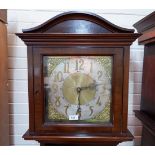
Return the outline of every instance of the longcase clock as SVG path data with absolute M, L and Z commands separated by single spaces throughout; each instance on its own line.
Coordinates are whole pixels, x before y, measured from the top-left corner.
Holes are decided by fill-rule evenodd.
M 36 140 L 42 145 L 116 145 L 123 141 L 128 141 L 133 139 L 133 137 L 127 128 L 128 94 L 129 55 L 130 51 L 130 46 L 132 43 L 139 35 L 134 33 L 134 30 L 130 29 L 121 28 L 98 16 L 90 13 L 74 12 L 68 12 L 59 15 L 36 27 L 29 29 L 17 34 L 25 43 L 27 45 L 28 61 L 28 79 L 29 101 L 29 129 L 23 136 L 25 140 Z

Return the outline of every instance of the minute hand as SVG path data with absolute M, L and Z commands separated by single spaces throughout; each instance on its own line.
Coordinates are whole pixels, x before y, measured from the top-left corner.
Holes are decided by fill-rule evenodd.
M 81 90 L 90 89 L 94 89 L 98 86 L 101 85 L 105 85 L 103 84 L 91 83 L 93 84 L 88 85 L 90 86 L 81 87 Z

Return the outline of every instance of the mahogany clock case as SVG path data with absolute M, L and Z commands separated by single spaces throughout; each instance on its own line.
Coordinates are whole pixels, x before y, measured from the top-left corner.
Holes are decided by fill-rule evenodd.
M 127 29 L 119 27 L 113 24 L 99 16 L 90 13 L 76 12 L 68 12 L 59 15 L 36 27 L 27 30 L 23 30 L 23 33 L 17 33 L 17 36 L 23 40 L 27 46 L 28 60 L 28 80 L 29 102 L 29 130 L 24 134 L 24 139 L 35 140 L 39 141 L 43 145 L 51 144 L 52 145 L 116 145 L 120 142 L 125 141 L 132 140 L 133 137 L 127 128 L 128 94 L 128 86 L 129 64 L 130 46 L 135 39 L 139 36 L 139 34 L 135 34 L 133 29 Z M 63 56 L 111 56 L 113 61 L 112 68 L 112 96 L 110 108 L 110 121 L 105 123 L 103 122 L 97 122 L 93 123 L 89 122 L 71 121 L 49 121 L 46 118 L 45 96 L 46 96 L 44 89 L 43 64 L 43 60 L 45 56 L 52 56 L 56 57 Z
M 155 78 L 155 69 L 154 71 L 155 63 L 155 11 L 153 12 L 142 19 L 136 23 L 134 25 L 138 32 L 143 34 L 138 38 L 138 40 L 139 44 L 144 45 L 144 52 L 143 69 L 142 88 L 141 99 L 140 110 L 136 110 L 135 113 L 136 117 L 141 120 L 143 128 L 142 131 L 141 145 L 146 146 L 155 146 L 155 94 L 154 96 L 155 88 L 155 84 L 154 86 Z

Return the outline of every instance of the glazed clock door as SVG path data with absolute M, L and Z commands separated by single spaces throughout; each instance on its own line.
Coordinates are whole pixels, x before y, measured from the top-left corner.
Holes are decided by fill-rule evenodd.
M 112 48 L 90 47 L 70 47 L 62 48 L 56 47 L 51 48 L 34 48 L 34 71 L 35 79 L 34 77 L 35 88 L 34 92 L 35 96 L 35 127 L 37 131 L 42 131 L 47 130 L 50 132 L 61 132 L 63 128 L 63 132 L 76 132 L 74 131 L 82 132 L 115 131 L 119 131 L 121 129 L 121 125 L 122 85 L 122 62 L 123 50 L 120 48 Z M 93 131 L 92 128 L 96 130 Z

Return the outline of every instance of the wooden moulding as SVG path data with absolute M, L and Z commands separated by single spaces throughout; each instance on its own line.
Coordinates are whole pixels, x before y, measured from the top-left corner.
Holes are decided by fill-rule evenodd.
M 141 44 L 146 44 L 150 43 L 155 42 L 155 11 L 153 12 L 144 18 L 139 21 L 133 25 L 137 30 L 138 32 L 142 34 L 138 39 L 140 45 Z
M 66 135 L 51 135 L 31 134 L 28 130 L 23 136 L 24 139 L 29 140 L 35 140 L 40 142 L 41 143 L 47 143 L 52 144 L 52 141 L 54 145 L 89 145 L 113 145 L 111 144 L 116 145 L 123 141 L 129 141 L 133 140 L 133 137 L 129 130 L 128 129 L 126 133 L 119 133 L 115 134 L 109 133 L 107 134 L 101 133 L 89 135 L 82 134 L 77 135 L 79 134 L 72 135 L 74 134 Z M 61 142 L 60 140 L 61 138 Z
M 150 129 L 151 133 L 155 136 L 155 120 L 152 119 L 149 115 L 142 111 L 134 110 L 136 111 L 134 111 L 137 118 L 138 118 L 142 121 L 143 125 Z
M 133 25 L 138 31 L 139 32 L 141 33 L 153 28 L 154 26 L 155 28 L 155 21 L 154 23 L 155 19 L 155 11 L 153 12 L 139 21 Z
M 29 45 L 36 44 L 34 45 L 41 44 L 55 44 L 53 45 L 62 44 L 71 44 L 75 45 L 77 44 L 81 45 L 83 44 L 94 45 L 92 44 L 101 45 L 131 45 L 131 44 L 136 38 L 140 36 L 140 34 L 131 34 L 125 33 L 119 34 L 113 33 L 115 34 L 53 34 L 49 33 L 45 34 L 39 33 L 34 34 L 32 33 L 24 33 L 22 34 L 20 33 L 15 34 L 22 39 L 27 45 Z
M 129 29 L 120 27 L 95 14 L 87 12 L 83 12 L 69 11 L 71 12 L 66 12 L 58 15 L 50 19 L 42 24 L 32 28 L 28 29 L 23 29 L 23 33 L 40 33 L 38 32 L 45 33 L 59 33 L 61 30 L 61 33 L 80 33 L 76 30 L 80 28 L 81 31 L 80 23 L 82 25 L 82 29 L 84 29 L 85 30 L 81 32 L 84 33 L 85 32 L 93 33 L 98 32 L 99 34 L 104 32 L 109 33 L 134 33 L 134 29 Z M 93 22 L 94 27 L 89 28 L 90 24 L 89 26 L 88 20 L 89 21 L 91 25 Z M 72 22 L 70 23 L 66 23 L 66 21 L 71 21 L 72 19 Z M 74 24 L 73 20 L 76 20 Z M 87 21 L 87 23 L 83 22 L 86 21 Z M 61 25 L 62 23 L 63 25 L 63 26 Z M 81 19 L 82 21 L 80 21 Z M 69 24 L 69 28 L 68 26 Z M 77 25 L 78 24 L 80 25 Z M 88 30 L 89 29 L 89 32 Z

